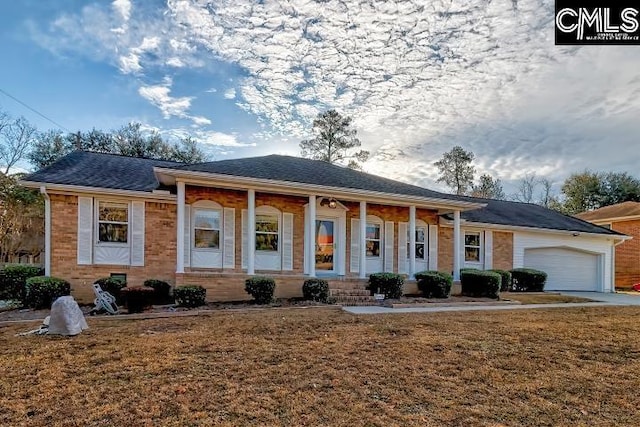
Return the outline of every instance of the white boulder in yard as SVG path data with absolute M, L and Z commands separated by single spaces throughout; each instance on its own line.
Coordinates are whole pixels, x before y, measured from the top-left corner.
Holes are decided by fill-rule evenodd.
M 55 300 L 52 305 L 49 323 L 48 334 L 65 335 L 76 335 L 88 328 L 86 321 L 82 312 L 77 303 L 72 296 L 62 296 Z

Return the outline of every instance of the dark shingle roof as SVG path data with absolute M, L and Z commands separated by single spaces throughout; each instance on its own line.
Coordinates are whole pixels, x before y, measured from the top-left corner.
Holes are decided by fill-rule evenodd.
M 479 203 L 487 203 L 486 207 L 461 213 L 461 218 L 467 221 L 501 225 L 529 227 L 578 232 L 617 235 L 622 234 L 590 223 L 535 204 L 498 200 L 466 197 L 468 201 Z M 447 218 L 452 218 L 448 214 Z
M 576 215 L 576 217 L 587 221 L 591 221 L 615 218 L 620 218 L 632 216 L 640 216 L 640 202 L 628 201 L 604 207 L 591 211 L 584 212 Z
M 25 177 L 24 181 L 149 192 L 160 187 L 152 168 L 159 167 L 181 170 L 205 172 L 227 175 L 312 184 L 331 187 L 347 188 L 421 197 L 454 200 L 488 205 L 483 208 L 462 212 L 462 218 L 468 221 L 501 225 L 530 227 L 603 234 L 620 235 L 615 232 L 537 205 L 505 201 L 457 196 L 438 192 L 314 160 L 274 155 L 262 157 L 226 160 L 192 165 L 166 161 L 78 151 L 64 157 L 48 167 Z
M 153 166 L 170 167 L 176 166 L 175 162 L 129 157 L 117 155 L 76 151 L 62 158 L 51 165 L 23 178 L 23 181 L 28 181 L 58 184 L 140 191 L 151 191 L 160 187 L 153 170 Z
M 281 155 L 270 155 L 261 157 L 233 159 L 197 164 L 172 166 L 175 169 L 218 174 L 316 185 L 329 187 L 346 188 L 391 194 L 462 201 L 459 196 L 443 193 L 365 173 L 321 161 Z

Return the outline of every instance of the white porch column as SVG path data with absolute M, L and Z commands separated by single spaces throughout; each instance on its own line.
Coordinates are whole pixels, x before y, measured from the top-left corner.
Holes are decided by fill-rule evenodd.
M 185 217 L 185 183 L 180 181 L 176 182 L 177 188 L 177 232 L 176 251 L 177 255 L 176 264 L 176 273 L 184 273 L 184 239 Z
M 359 258 L 359 278 L 366 279 L 366 226 L 367 222 L 366 217 L 367 217 L 366 208 L 366 201 L 360 201 L 360 243 L 359 247 L 360 251 Z
M 460 230 L 460 211 L 454 211 L 453 236 L 453 277 L 454 281 L 460 281 L 460 269 L 461 261 L 460 256 L 461 250 L 460 245 L 461 241 Z
M 247 244 L 248 253 L 247 260 L 247 275 L 255 275 L 255 248 L 256 244 L 255 240 L 256 236 L 255 229 L 255 190 L 249 188 L 248 193 L 248 211 Z
M 410 206 L 409 215 L 409 278 L 412 279 L 414 278 L 416 266 L 415 255 L 415 248 L 416 238 L 415 234 L 416 226 L 416 206 Z
M 310 277 L 316 277 L 315 265 L 316 243 L 316 195 L 309 195 L 308 215 L 308 246 L 309 259 L 308 268 L 308 273 Z

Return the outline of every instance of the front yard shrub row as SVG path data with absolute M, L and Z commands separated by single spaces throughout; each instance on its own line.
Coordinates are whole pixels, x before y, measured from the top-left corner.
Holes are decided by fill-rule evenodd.
M 327 281 L 322 279 L 305 279 L 302 289 L 304 299 L 307 300 L 316 301 L 326 303 L 329 297 L 329 285 Z
M 450 296 L 453 280 L 453 276 L 447 273 L 436 271 L 423 271 L 415 274 L 418 288 L 426 298 L 447 298 Z
M 173 302 L 173 299 L 171 295 L 171 286 L 168 282 L 160 280 L 154 279 L 149 279 L 145 281 L 143 286 L 151 288 L 154 290 L 153 299 L 154 304 L 168 304 Z
M 499 298 L 499 294 L 501 286 L 501 275 L 495 272 L 476 270 L 466 270 L 461 272 L 462 295 L 466 296 L 477 297 Z
M 153 304 L 155 291 L 153 288 L 146 286 L 140 287 L 125 287 L 120 290 L 121 296 L 122 296 L 129 313 L 140 313 L 151 306 Z
M 179 286 L 174 289 L 174 295 L 176 304 L 183 307 L 193 308 L 205 305 L 206 291 L 202 286 L 186 285 L 188 286 Z
M 506 292 L 510 290 L 511 290 L 512 282 L 512 276 L 510 272 L 505 270 L 497 269 L 492 269 L 490 270 L 486 270 L 491 272 L 498 273 L 501 277 L 501 284 L 500 291 L 502 292 Z
M 369 276 L 369 280 L 367 288 L 370 290 L 371 294 L 378 293 L 384 294 L 386 299 L 399 299 L 403 294 L 404 277 L 402 275 L 393 273 L 374 273 Z
M 512 290 L 518 292 L 542 292 L 547 279 L 547 273 L 539 270 L 526 268 L 519 268 L 511 270 L 512 278 Z
M 245 282 L 245 291 L 252 296 L 257 304 L 268 304 L 272 302 L 276 284 L 274 278 L 263 276 L 257 276 L 249 278 Z
M 24 306 L 35 309 L 44 309 L 51 308 L 51 304 L 60 296 L 70 295 L 70 284 L 66 281 L 58 278 L 45 276 L 27 278 L 25 289 Z
M 17 265 L 8 265 L 0 270 L 0 300 L 16 300 L 24 302 L 26 289 L 25 287 L 27 279 L 44 275 L 44 269 L 36 266 L 15 264 Z

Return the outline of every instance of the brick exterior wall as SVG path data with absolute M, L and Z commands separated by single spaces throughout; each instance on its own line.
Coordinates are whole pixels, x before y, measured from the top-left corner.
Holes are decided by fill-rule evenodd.
M 492 267 L 495 269 L 509 270 L 513 268 L 513 232 L 493 231 L 493 260 Z M 449 227 L 439 227 L 438 254 L 438 269 L 443 272 L 451 273 L 453 270 L 453 228 Z
M 611 228 L 615 231 L 620 232 L 633 237 L 633 239 L 624 242 L 616 247 L 615 256 L 615 283 L 616 287 L 629 287 L 636 283 L 640 283 L 640 219 L 635 220 L 614 222 Z
M 141 286 L 146 279 L 157 278 L 177 285 L 188 284 L 201 285 L 207 288 L 208 299 L 223 301 L 249 299 L 244 290 L 245 273 L 241 267 L 242 229 L 241 213 L 247 206 L 247 192 L 187 185 L 185 193 L 185 202 L 190 205 L 198 201 L 207 200 L 217 202 L 223 207 L 235 209 L 235 267 L 231 269 L 186 269 L 184 274 L 176 275 L 176 204 L 147 201 L 145 205 L 145 267 L 95 265 L 77 265 L 77 239 L 78 197 L 68 195 L 51 194 L 52 229 L 52 254 L 51 263 L 52 275 L 68 280 L 72 285 L 74 297 L 83 302 L 91 302 L 94 298 L 91 285 L 98 278 L 108 276 L 112 273 L 126 273 L 130 286 Z M 293 238 L 294 268 L 292 272 L 260 271 L 255 272 L 276 277 L 277 281 L 276 297 L 300 297 L 304 275 L 304 206 L 309 202 L 306 197 L 256 193 L 256 207 L 266 205 L 294 215 Z M 394 221 L 394 271 L 398 271 L 397 259 L 399 236 L 398 222 L 409 222 L 409 208 L 376 204 L 367 204 L 367 214 L 379 217 L 383 222 Z M 514 252 L 512 232 L 494 232 L 494 267 L 510 269 Z M 438 264 L 441 271 L 452 272 L 452 228 L 439 227 Z M 357 273 L 351 273 L 349 269 L 351 232 L 351 218 L 359 218 L 359 202 L 341 202 L 347 207 L 346 218 L 346 277 L 357 277 Z M 437 210 L 417 209 L 416 217 L 428 224 L 438 224 Z M 414 286 L 407 286 L 408 293 L 415 291 Z
M 51 271 L 52 276 L 63 278 L 71 283 L 73 295 L 81 302 L 89 303 L 95 298 L 91 285 L 98 278 L 107 277 L 112 273 L 125 273 L 130 286 L 142 286 L 144 280 L 151 278 L 165 280 L 171 283 L 175 283 L 176 235 L 175 229 L 176 213 L 176 204 L 145 202 L 145 267 L 97 265 L 77 265 L 77 240 L 78 200 L 77 196 L 51 194 L 51 240 L 52 244 Z

